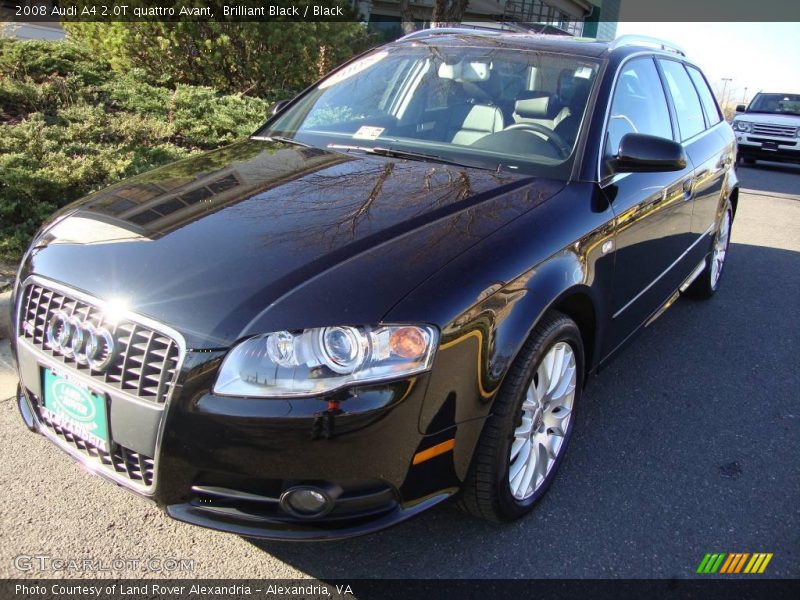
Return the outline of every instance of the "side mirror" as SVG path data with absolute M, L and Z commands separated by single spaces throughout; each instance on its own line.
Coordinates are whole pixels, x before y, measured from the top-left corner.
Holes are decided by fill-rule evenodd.
M 736 113 L 745 112 L 746 110 L 746 105 L 742 104 L 740 104 L 736 106 L 735 111 Z
M 622 137 L 617 155 L 611 159 L 611 166 L 614 172 L 662 172 L 683 170 L 687 165 L 688 160 L 683 146 L 675 141 L 660 137 L 636 133 L 628 133 Z
M 284 99 L 275 103 L 271 108 L 271 114 L 274 116 L 284 108 L 291 100 L 289 99 Z

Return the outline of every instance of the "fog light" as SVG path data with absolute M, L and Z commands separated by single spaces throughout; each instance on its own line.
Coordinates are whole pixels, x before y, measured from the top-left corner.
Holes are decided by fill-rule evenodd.
M 280 499 L 280 503 L 282 508 L 294 516 L 307 518 L 323 516 L 329 512 L 333 507 L 333 501 L 329 495 L 322 489 L 311 487 L 294 487 L 283 493 Z

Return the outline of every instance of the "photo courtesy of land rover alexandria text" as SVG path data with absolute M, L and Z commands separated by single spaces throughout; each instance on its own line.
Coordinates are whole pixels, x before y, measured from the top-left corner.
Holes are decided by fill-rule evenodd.
M 473 515 L 506 522 L 527 514 L 552 482 L 580 413 L 585 380 L 684 293 L 708 299 L 719 289 L 738 197 L 735 140 L 702 73 L 679 49 L 655 39 L 623 37 L 613 42 L 463 28 L 423 30 L 357 57 L 292 99 L 278 104 L 266 125 L 245 141 L 148 172 L 92 194 L 58 212 L 42 227 L 23 259 L 13 291 L 13 351 L 20 379 L 18 406 L 25 424 L 94 472 L 157 503 L 177 520 L 247 536 L 289 540 L 325 540 L 367 533 L 396 524 L 450 498 Z

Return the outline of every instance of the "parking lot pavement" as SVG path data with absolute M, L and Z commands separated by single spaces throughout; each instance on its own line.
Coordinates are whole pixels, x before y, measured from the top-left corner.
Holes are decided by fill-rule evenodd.
M 254 542 L 173 522 L 149 503 L 84 472 L 42 438 L 25 431 L 11 401 L 0 402 L 0 526 L 3 532 L 0 577 L 18 577 L 12 557 L 43 552 L 65 558 L 139 557 L 194 559 L 195 571 L 183 575 L 229 577 L 544 577 L 690 577 L 706 552 L 774 552 L 767 576 L 800 577 L 800 395 L 798 310 L 800 306 L 800 194 L 800 168 L 774 167 L 767 169 L 739 169 L 743 187 L 759 193 L 742 193 L 722 288 L 712 302 L 679 301 L 588 385 L 567 457 L 548 495 L 528 519 L 502 526 L 487 524 L 444 506 L 393 529 L 364 538 L 321 545 Z
M 796 197 L 800 192 L 800 165 L 786 164 L 759 161 L 755 166 L 738 166 L 737 171 L 740 180 L 741 188 L 751 193 L 766 195 Z

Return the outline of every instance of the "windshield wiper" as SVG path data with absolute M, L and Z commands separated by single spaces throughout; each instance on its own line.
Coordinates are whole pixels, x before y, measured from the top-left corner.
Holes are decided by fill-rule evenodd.
M 378 147 L 371 147 L 348 145 L 334 144 L 330 144 L 326 147 L 333 150 L 354 151 L 394 158 L 430 162 L 434 162 L 462 167 L 489 170 L 494 170 L 489 168 L 463 163 L 447 158 L 440 155 Z
M 299 146 L 308 148 L 313 147 L 306 143 L 296 140 L 296 139 L 279 135 L 259 136 L 255 135 L 250 137 L 252 139 L 262 141 L 275 141 Z

